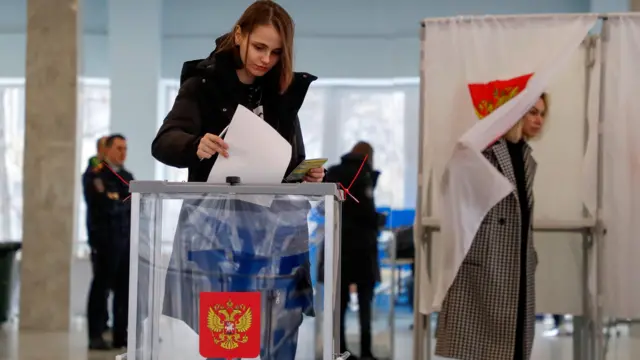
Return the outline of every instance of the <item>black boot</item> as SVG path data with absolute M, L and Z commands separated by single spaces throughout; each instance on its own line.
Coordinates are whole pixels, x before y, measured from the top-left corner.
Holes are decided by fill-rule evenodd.
M 101 337 L 97 338 L 91 339 L 89 341 L 89 349 L 92 350 L 111 350 L 111 346 Z

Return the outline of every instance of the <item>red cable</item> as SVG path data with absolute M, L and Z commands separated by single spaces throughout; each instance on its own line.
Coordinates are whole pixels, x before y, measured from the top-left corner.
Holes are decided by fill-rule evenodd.
M 105 162 L 103 160 L 103 163 L 118 179 L 126 185 L 129 186 L 129 183 L 116 172 Z M 128 195 L 123 201 L 124 202 L 128 200 L 131 196 L 132 195 Z
M 348 188 L 349 189 L 352 187 L 355 181 L 358 177 L 363 168 L 364 165 L 368 157 L 366 154 L 359 168 L 351 182 Z
M 367 156 L 366 154 L 359 168 L 351 182 L 347 188 L 346 188 L 340 183 L 338 183 L 343 190 L 344 190 L 345 194 L 350 196 L 356 203 L 360 203 L 359 202 L 350 192 L 350 190 L 353 185 L 360 174 L 368 158 L 368 154 Z

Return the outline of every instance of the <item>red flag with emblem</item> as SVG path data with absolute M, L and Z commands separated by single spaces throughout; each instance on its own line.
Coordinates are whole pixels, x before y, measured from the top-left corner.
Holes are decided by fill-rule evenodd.
M 516 96 L 525 89 L 529 80 L 533 75 L 533 73 L 532 73 L 506 80 L 497 80 L 486 83 L 473 83 L 468 85 L 473 104 L 478 118 L 482 119 L 507 102 Z
M 533 73 L 532 73 L 506 80 L 497 80 L 486 83 L 474 83 L 468 84 L 468 87 L 476 114 L 480 120 L 481 120 L 522 92 L 526 87 L 529 80 L 533 75 Z M 489 147 L 497 141 L 500 137 L 498 137 L 486 147 Z
M 199 347 L 200 355 L 206 358 L 222 358 L 226 359 L 239 358 L 257 358 L 260 354 L 260 324 L 261 294 L 257 292 L 201 292 L 200 297 L 199 336 Z

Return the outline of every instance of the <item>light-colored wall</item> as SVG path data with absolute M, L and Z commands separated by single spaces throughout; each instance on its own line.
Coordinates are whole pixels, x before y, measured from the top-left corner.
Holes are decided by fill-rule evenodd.
M 296 20 L 297 68 L 324 77 L 405 77 L 418 76 L 419 41 L 418 36 L 419 23 L 422 18 L 476 14 L 535 13 L 549 12 L 588 12 L 594 2 L 606 7 L 625 0 L 462 0 L 452 1 L 430 0 L 401 0 L 394 2 L 379 0 L 328 0 L 320 1 L 280 0 Z M 164 0 L 163 13 L 162 75 L 166 78 L 178 78 L 182 61 L 206 56 L 213 46 L 215 37 L 230 29 L 234 21 L 251 0 L 212 1 L 208 0 Z M 22 77 L 24 73 L 25 55 L 26 0 L 1 0 L 0 8 L 0 77 Z M 107 77 L 109 72 L 107 0 L 85 0 L 83 6 L 84 29 L 83 44 L 83 74 L 90 77 Z

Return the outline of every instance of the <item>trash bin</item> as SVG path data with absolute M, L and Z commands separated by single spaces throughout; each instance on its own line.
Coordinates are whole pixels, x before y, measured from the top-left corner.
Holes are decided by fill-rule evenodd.
M 14 274 L 13 274 L 15 259 L 17 251 L 21 248 L 21 243 L 16 241 L 10 242 L 0 242 L 0 324 L 6 322 L 9 318 L 12 299 L 13 284 Z

